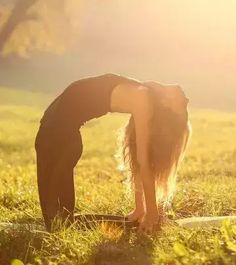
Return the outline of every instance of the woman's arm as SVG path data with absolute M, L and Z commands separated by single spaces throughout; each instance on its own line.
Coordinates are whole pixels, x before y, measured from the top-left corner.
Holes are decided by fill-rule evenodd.
M 149 97 L 147 90 L 143 89 L 144 90 L 140 90 L 140 97 L 138 101 L 140 103 L 133 110 L 133 115 L 135 124 L 136 140 L 137 160 L 139 164 L 139 169 L 138 173 L 143 189 L 145 201 L 145 207 L 146 213 L 143 221 L 140 225 L 140 229 L 147 231 L 153 231 L 154 227 L 158 222 L 158 210 L 156 201 L 155 186 L 155 180 L 150 169 L 148 153 L 149 137 L 149 132 L 150 122 L 152 114 L 152 106 L 150 102 Z
M 133 175 L 132 178 L 134 182 L 134 186 L 135 204 L 135 209 L 126 216 L 128 219 L 128 220 L 132 221 L 141 220 L 143 217 L 145 213 L 145 206 L 143 188 L 142 182 L 140 176 L 141 175 Z
M 150 101 L 148 88 L 140 83 L 134 84 L 126 83 L 122 83 L 113 89 L 111 100 L 111 107 L 112 111 L 126 112 L 132 114 L 134 118 L 135 127 L 136 135 L 137 158 L 139 165 L 139 171 L 135 177 L 136 187 L 142 187 L 142 192 L 135 192 L 135 199 L 137 208 L 141 207 L 141 202 L 144 201 L 145 215 L 140 225 L 140 229 L 147 230 L 145 231 L 153 230 L 154 224 L 158 222 L 158 214 L 156 202 L 155 189 L 155 182 L 149 168 L 148 150 L 149 132 L 149 125 L 152 115 L 152 104 Z M 130 218 L 136 218 L 138 214 L 138 210 L 135 209 L 133 213 L 130 214 Z

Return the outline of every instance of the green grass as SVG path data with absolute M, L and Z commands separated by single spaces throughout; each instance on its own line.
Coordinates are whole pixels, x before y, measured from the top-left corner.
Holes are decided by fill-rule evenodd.
M 114 227 L 103 226 L 93 230 L 79 231 L 74 227 L 51 234 L 40 232 L 34 232 L 24 228 L 16 230 L 0 228 L 0 265 L 10 264 L 13 259 L 19 259 L 25 264 L 101 264 L 118 265 L 133 264 L 137 265 L 166 264 L 236 264 L 236 227 L 226 221 L 220 229 L 186 229 L 175 226 L 168 227 L 164 226 L 159 234 L 152 236 L 139 236 L 133 232 L 129 233 Z M 169 213 L 171 218 L 176 219 L 183 217 L 198 216 L 236 215 L 236 143 L 235 139 L 236 131 L 236 114 L 211 111 L 203 111 L 195 110 L 190 112 L 193 126 L 193 137 L 185 160 L 179 172 L 177 190 L 173 203 L 172 209 Z M 41 213 L 37 194 L 34 139 L 44 107 L 51 99 L 51 97 L 38 93 L 0 89 L 0 222 L 35 223 L 42 223 Z M 82 134 L 84 145 L 84 150 L 82 158 L 77 165 L 75 181 L 77 198 L 76 205 L 78 212 L 125 214 L 133 208 L 133 199 L 125 183 L 125 174 L 120 172 L 117 168 L 118 164 L 114 155 L 117 149 L 117 129 L 122 127 L 126 123 L 128 115 L 110 114 L 102 118 L 89 122 L 82 129 Z

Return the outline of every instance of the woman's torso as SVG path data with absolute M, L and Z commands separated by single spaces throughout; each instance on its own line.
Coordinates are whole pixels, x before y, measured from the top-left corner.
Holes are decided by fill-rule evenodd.
M 111 95 L 114 88 L 118 85 L 122 83 L 130 83 L 139 84 L 138 81 L 114 74 L 105 74 L 100 76 L 90 77 L 78 80 L 79 81 L 74 82 L 65 89 L 62 94 L 57 97 L 49 106 L 46 110 L 41 120 L 41 127 L 46 128 L 51 128 L 55 129 L 58 128 L 73 129 L 77 129 L 81 127 L 84 123 L 94 118 L 102 116 L 111 111 Z

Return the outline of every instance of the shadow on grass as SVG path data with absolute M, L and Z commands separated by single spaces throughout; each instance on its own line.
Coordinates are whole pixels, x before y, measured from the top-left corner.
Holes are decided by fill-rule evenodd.
M 50 264 L 50 261 L 59 261 L 55 264 L 65 265 L 70 264 L 82 264 L 76 262 L 81 259 L 79 258 L 67 256 L 69 252 L 62 245 L 60 249 L 56 250 L 55 249 L 56 242 L 54 242 L 52 237 L 50 244 L 45 248 L 44 243 L 45 235 L 50 240 L 50 234 L 35 233 L 25 229 L 13 230 L 9 229 L 0 231 L 0 265 L 8 265 L 15 258 L 19 259 L 25 263 L 30 262 L 34 264 L 36 256 L 35 257 L 36 252 L 39 252 L 39 259 L 44 262 L 41 264 Z M 124 232 L 118 240 L 107 239 L 97 244 L 86 258 L 87 262 L 83 264 L 97 265 L 151 265 L 152 263 L 153 242 L 151 237 L 145 236 L 137 236 L 137 234 L 132 232 Z M 60 257 L 62 254 L 66 255 L 66 262 L 62 260 L 59 263 Z M 46 257 L 40 256 L 43 254 L 47 253 Z
M 21 260 L 25 262 L 30 261 L 34 251 L 34 249 L 41 249 L 42 245 L 42 235 L 35 233 L 33 233 L 25 228 L 21 228 L 19 227 L 18 229 L 12 228 L 7 228 L 3 230 L 0 230 L 0 264 L 3 265 L 11 264 L 11 261 L 16 258 Z
M 127 230 L 117 229 L 112 226 L 109 226 L 102 229 L 101 234 L 103 235 L 101 241 L 96 244 L 91 250 L 86 259 L 90 265 L 152 265 L 153 240 L 152 237 L 138 234 L 132 230 Z M 35 262 L 35 251 L 41 253 L 47 251 L 48 257 L 38 257 L 41 259 L 46 259 L 44 264 L 48 264 L 49 260 L 53 260 L 53 255 L 59 259 L 61 254 L 65 252 L 65 247 L 59 244 L 60 248 L 55 252 L 54 247 L 55 243 L 52 235 L 48 234 L 47 235 L 43 232 L 33 230 L 21 224 L 26 224 L 34 226 L 35 225 L 42 225 L 42 219 L 24 217 L 12 222 L 20 225 L 18 227 L 1 230 L 0 228 L 0 265 L 10 264 L 11 260 L 15 258 L 22 260 L 24 262 Z M 68 255 L 67 259 L 68 263 L 60 262 L 60 264 L 74 264 L 72 260 L 76 260 L 81 258 L 69 257 Z M 50 239 L 50 243 L 46 249 L 43 243 L 46 236 Z M 65 254 L 67 256 L 66 251 Z
M 34 230 L 44 230 L 44 226 L 42 218 L 35 218 L 28 216 L 12 218 L 6 222 L 0 223 L 0 265 L 6 265 L 11 264 L 11 261 L 16 258 L 25 262 L 29 261 L 33 255 L 34 249 L 41 249 L 42 245 L 42 234 L 34 232 Z
M 153 242 L 151 237 L 143 235 L 142 236 L 132 232 L 125 232 L 122 236 L 118 241 L 107 241 L 96 246 L 96 249 L 94 249 L 95 255 L 93 256 L 93 260 L 91 260 L 91 264 L 98 265 L 152 265 L 152 257 Z

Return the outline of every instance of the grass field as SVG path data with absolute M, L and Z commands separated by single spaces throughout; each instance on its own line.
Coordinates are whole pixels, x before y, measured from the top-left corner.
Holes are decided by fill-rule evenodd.
M 138 265 L 161 264 L 236 264 L 236 226 L 226 222 L 218 229 L 197 229 L 193 230 L 172 226 L 164 226 L 159 234 L 152 236 L 138 236 L 133 232 L 129 233 L 115 227 L 103 226 L 87 231 L 79 231 L 74 227 L 51 234 L 43 232 L 33 232 L 26 228 L 15 230 L 0 228 L 0 265 L 13 264 L 43 264 L 76 264 L 125 265 L 131 264 Z M 193 127 L 193 137 L 185 160 L 179 173 L 177 190 L 173 203 L 173 208 L 168 213 L 171 219 L 193 216 L 203 216 L 236 215 L 236 113 L 228 113 L 209 111 L 192 110 L 190 114 Z M 42 223 L 37 193 L 34 145 L 34 139 L 40 117 L 46 104 L 50 101 L 51 97 L 38 93 L 9 90 L 1 88 L 0 93 L 0 222 L 35 223 Z M 117 129 L 121 127 L 126 123 L 128 116 L 117 114 L 110 114 L 98 120 L 93 120 L 85 125 L 82 130 L 84 146 L 83 156 L 76 169 L 76 175 L 75 179 L 77 200 L 76 205 L 78 212 L 124 214 L 133 209 L 133 199 L 125 183 L 125 174 L 118 171 L 116 159 L 114 155 L 117 149 Z

